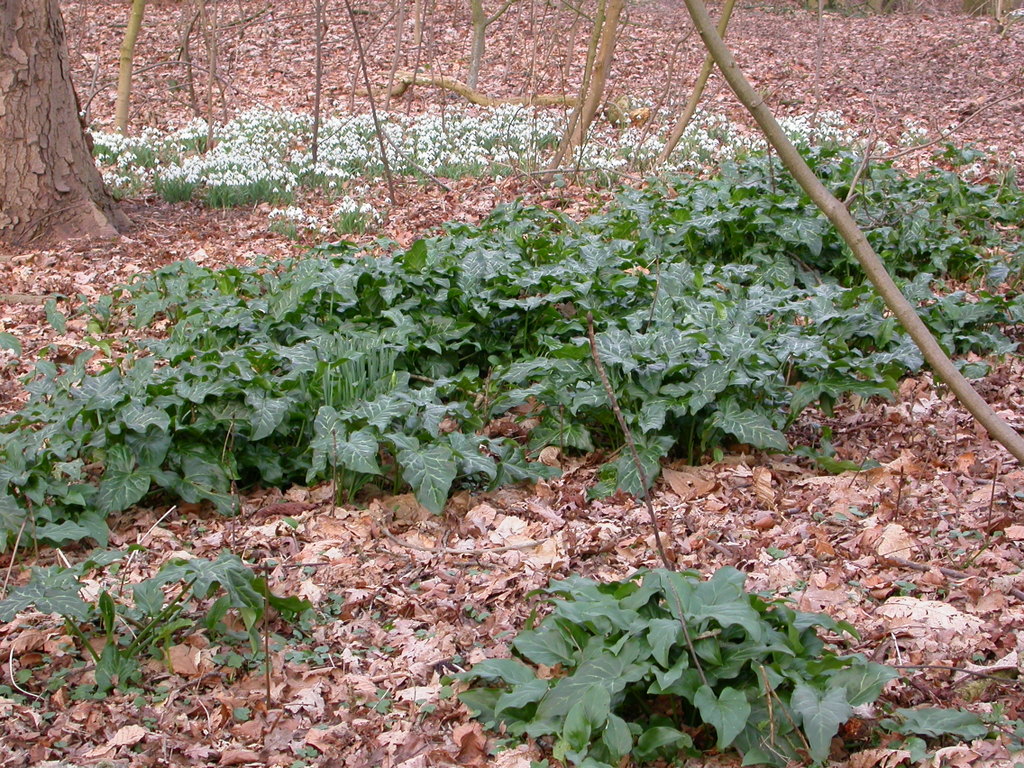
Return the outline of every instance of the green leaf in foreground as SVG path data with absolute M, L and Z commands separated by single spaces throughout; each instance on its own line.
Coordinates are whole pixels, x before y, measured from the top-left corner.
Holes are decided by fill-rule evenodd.
M 22 352 L 22 346 L 20 340 L 12 334 L 8 332 L 0 332 L 0 349 L 6 349 L 11 351 L 17 356 L 21 356 Z
M 503 728 L 509 734 L 556 740 L 555 756 L 575 765 L 615 764 L 628 753 L 636 761 L 670 758 L 693 746 L 686 730 L 697 720 L 715 728 L 718 749 L 735 748 L 752 760 L 781 767 L 807 743 L 816 761 L 828 755 L 831 738 L 850 714 L 846 686 L 833 684 L 832 676 L 845 672 L 844 683 L 856 688 L 861 702 L 873 697 L 877 681 L 889 676 L 884 668 L 859 655 L 841 656 L 825 648 L 813 631 L 819 627 L 840 632 L 844 630 L 826 616 L 796 612 L 780 600 L 768 600 L 743 591 L 744 574 L 726 567 L 704 582 L 694 572 L 642 571 L 632 579 L 604 584 L 573 576 L 545 590 L 554 610 L 534 629 L 523 631 L 511 644 L 522 660 L 485 660 L 458 678 L 478 683 L 462 697 L 490 728 Z M 768 670 L 779 706 L 764 706 L 764 673 Z M 666 711 L 662 695 L 677 703 Z M 562 673 L 552 680 L 547 671 L 553 667 Z M 684 636 L 693 637 L 694 656 Z M 802 723 L 803 735 L 793 732 Z
M 740 691 L 726 686 L 717 697 L 709 686 L 703 684 L 694 697 L 694 703 L 698 709 L 703 720 L 715 728 L 717 736 L 717 748 L 722 750 L 730 746 L 742 730 L 746 727 L 751 708 L 744 694 Z
M 150 488 L 152 479 L 150 473 L 136 469 L 134 454 L 124 445 L 112 448 L 107 457 L 107 468 L 97 495 L 97 505 L 102 512 L 109 513 L 123 510 L 134 504 L 144 497 Z
M 733 401 L 725 401 L 712 420 L 712 424 L 724 432 L 733 436 L 741 442 L 749 444 L 757 448 L 784 451 L 789 451 L 789 445 L 784 435 L 772 425 L 766 416 L 751 409 L 738 407 Z
M 456 225 L 403 251 L 390 242 L 320 247 L 306 258 L 216 270 L 185 262 L 166 266 L 74 312 L 109 330 L 118 317 L 153 336 L 95 340 L 105 357 L 98 367 L 86 366 L 93 351 L 83 351 L 70 366 L 40 361 L 25 409 L 0 417 L 0 478 L 13 502 L 36 523 L 26 533 L 53 540 L 105 534 L 89 513 L 107 514 L 141 500 L 151 481 L 173 501 L 209 501 L 226 514 L 236 511 L 236 488 L 331 480 L 350 495 L 366 484 L 413 490 L 424 505 L 439 512 L 455 482 L 496 487 L 558 472 L 535 459 L 546 447 L 570 454 L 597 451 L 607 458 L 589 495 L 641 494 L 666 454 L 699 461 L 735 440 L 769 452 L 789 450 L 782 428 L 815 403 L 826 409 L 852 392 L 867 398 L 895 390 L 899 377 L 923 364 L 911 343 L 856 274 L 839 240 L 793 185 L 776 177 L 771 160 L 755 153 L 709 177 L 622 193 L 616 204 L 580 223 L 541 208 L 509 205 L 478 226 Z M 1014 344 L 1003 332 L 1024 318 L 1019 297 L 995 292 L 937 294 L 941 281 L 913 274 L 1012 275 L 1005 255 L 1017 253 L 1024 198 L 1017 184 L 968 184 L 948 171 L 913 177 L 881 162 L 866 171 L 857 212 L 871 222 L 891 222 L 867 234 L 893 266 L 943 344 L 959 352 L 1007 354 Z M 611 386 L 635 438 L 644 471 L 638 474 L 592 364 L 582 319 L 591 312 Z M 848 148 L 820 145 L 806 155 L 833 180 L 855 176 L 858 161 Z M 44 310 L 58 332 L 65 331 L 64 304 L 50 299 Z M 22 353 L 19 340 L 0 331 L 0 347 Z M 116 460 L 126 446 L 139 466 Z M 0 532 L 13 529 L 5 503 Z M 232 195 L 220 188 L 211 198 L 225 204 Z
M 897 709 L 894 714 L 898 720 L 885 720 L 882 724 L 897 732 L 908 734 L 915 734 L 930 738 L 951 736 L 969 741 L 985 737 L 991 729 L 978 715 L 968 711 L 933 708 L 921 708 L 917 709 Z
M 848 702 L 845 688 L 832 688 L 824 692 L 804 683 L 797 683 L 790 702 L 793 710 L 800 715 L 812 758 L 816 761 L 822 761 L 828 756 L 832 739 L 838 731 L 840 725 L 851 717 L 851 708 Z
M 63 313 L 57 307 L 54 299 L 48 299 L 44 305 L 45 314 L 47 321 L 57 333 L 62 334 L 66 332 L 67 328 L 67 320 Z
M 451 486 L 457 474 L 457 466 L 451 450 L 443 445 L 435 445 L 423 450 L 401 450 L 398 455 L 398 461 L 402 468 L 402 477 L 412 488 L 418 501 L 435 514 L 441 513 L 447 500 Z
M 78 574 L 73 570 L 54 566 L 41 569 L 33 569 L 32 578 L 26 586 L 15 588 L 9 597 L 0 602 L 0 621 L 11 621 L 18 613 L 33 608 L 43 614 L 58 614 L 80 622 L 87 620 L 92 614 L 94 608 L 80 597 L 81 585 L 78 580 Z

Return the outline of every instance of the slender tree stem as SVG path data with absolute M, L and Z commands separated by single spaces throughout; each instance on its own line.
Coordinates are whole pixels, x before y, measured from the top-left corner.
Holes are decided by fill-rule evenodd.
M 379 147 L 391 204 L 397 204 L 398 200 L 394 181 L 387 154 L 387 147 L 381 122 L 378 114 L 370 80 L 364 51 L 358 25 L 350 0 L 344 0 L 347 13 L 351 22 L 362 74 L 370 107 L 371 115 Z
M 623 433 L 636 471 L 641 484 L 642 496 L 652 524 L 653 533 L 657 550 L 665 568 L 670 571 L 674 570 L 674 566 L 668 557 L 661 538 L 658 519 L 649 496 L 649 478 L 644 470 L 630 429 L 623 415 L 599 354 L 596 341 L 592 313 L 588 312 L 587 318 L 588 328 L 588 336 L 592 358 L 616 418 Z
M 829 191 L 810 168 L 785 133 L 760 95 L 748 81 L 713 24 L 703 0 L 685 0 L 686 6 L 703 41 L 732 90 L 754 118 L 788 170 L 812 200 L 826 216 L 849 247 L 890 310 L 911 337 L 937 376 L 946 383 L 961 403 L 989 433 L 991 437 L 1003 445 L 1019 462 L 1024 463 L 1024 439 L 988 405 L 952 362 L 896 284 L 856 223 L 846 206 Z

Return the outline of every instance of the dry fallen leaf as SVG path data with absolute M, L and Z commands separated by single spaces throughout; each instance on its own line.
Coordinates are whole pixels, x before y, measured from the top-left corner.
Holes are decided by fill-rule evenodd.
M 761 466 L 753 467 L 753 488 L 755 496 L 764 504 L 770 508 L 774 508 L 776 504 L 776 494 L 772 487 L 773 478 L 771 472 L 768 468 Z
M 474 721 L 466 724 L 456 726 L 453 730 L 452 739 L 459 749 L 455 760 L 461 765 L 478 767 L 487 764 L 488 757 L 486 745 L 486 738 L 479 723 Z
M 893 556 L 910 559 L 917 545 L 916 540 L 899 524 L 889 524 L 883 529 L 875 547 L 877 554 L 884 558 Z
M 893 768 L 904 765 L 910 765 L 911 756 L 909 751 L 896 749 L 874 748 L 851 754 L 848 761 L 848 768 Z
M 877 614 L 890 621 L 890 631 L 898 631 L 903 643 L 908 643 L 932 657 L 950 658 L 967 652 L 976 646 L 984 624 L 983 620 L 976 616 L 962 612 L 947 603 L 933 600 L 925 600 L 907 596 L 898 596 L 889 599 L 877 608 Z
M 981 756 L 969 747 L 965 745 L 953 745 L 955 746 L 944 747 L 937 750 L 932 760 L 931 765 L 935 768 L 971 768 L 972 764 Z
M 200 674 L 201 664 L 201 650 L 185 644 L 179 644 L 171 647 L 167 655 L 171 668 L 175 673 L 188 677 L 194 677 Z
M 231 766 L 252 763 L 263 764 L 259 753 L 250 749 L 226 749 L 221 755 L 218 765 L 225 766 Z
M 560 449 L 556 446 L 547 446 L 540 451 L 538 459 L 542 464 L 559 469 L 561 469 L 560 454 Z
M 307 688 L 297 691 L 292 699 L 283 706 L 288 711 L 293 713 L 304 712 L 315 718 L 319 718 L 324 714 L 325 702 L 322 692 L 323 683 L 319 682 Z
M 119 729 L 110 740 L 107 744 L 111 747 L 131 746 L 136 744 L 146 737 L 149 732 L 144 727 L 137 725 L 126 725 Z
M 667 467 L 662 469 L 662 476 L 668 483 L 674 493 L 683 501 L 688 501 L 705 495 L 715 488 L 715 482 L 708 480 L 694 472 L 674 470 Z
M 1008 539 L 1016 541 L 1024 540 L 1024 525 L 1012 525 L 1005 528 L 1003 531 L 1004 536 Z

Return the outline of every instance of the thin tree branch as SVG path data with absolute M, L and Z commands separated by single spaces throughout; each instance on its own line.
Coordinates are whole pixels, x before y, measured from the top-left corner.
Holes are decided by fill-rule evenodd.
M 352 27 L 361 69 L 370 107 L 371 115 L 377 137 L 390 198 L 391 205 L 395 205 L 398 201 L 395 185 L 387 154 L 387 149 L 384 138 L 383 128 L 379 119 L 369 77 L 365 54 L 355 15 L 350 0 L 344 0 L 345 5 Z
M 668 557 L 661 538 L 658 519 L 651 502 L 648 489 L 649 479 L 644 470 L 630 429 L 623 415 L 598 352 L 595 335 L 592 313 L 588 312 L 587 319 L 588 337 L 593 360 L 614 413 L 625 438 L 636 471 L 641 484 L 641 494 L 651 521 L 656 547 L 665 568 L 670 571 L 674 571 L 674 566 Z
M 937 376 L 943 380 L 961 403 L 988 432 L 991 437 L 1005 447 L 1020 463 L 1024 465 L 1024 438 L 988 405 L 953 363 L 901 291 L 844 204 L 830 192 L 812 171 L 739 67 L 731 51 L 717 33 L 703 0 L 685 0 L 686 5 L 706 47 L 712 55 L 724 77 L 740 101 L 748 110 L 793 177 L 835 227 L 892 313 L 911 337 Z

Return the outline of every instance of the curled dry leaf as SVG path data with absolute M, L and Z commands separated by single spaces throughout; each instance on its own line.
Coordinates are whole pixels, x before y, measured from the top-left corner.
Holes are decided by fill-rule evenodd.
M 241 765 L 249 763 L 263 763 L 259 753 L 250 749 L 229 749 L 224 751 L 221 755 L 218 765 L 223 766 L 228 766 Z
M 126 725 L 119 729 L 114 735 L 109 742 L 109 746 L 113 747 L 128 746 L 134 745 L 141 741 L 149 732 L 144 727 L 137 725 Z
M 201 650 L 185 644 L 177 644 L 170 648 L 167 655 L 171 668 L 175 673 L 188 677 L 197 677 L 203 670 L 203 666 L 207 667 L 211 665 L 202 663 Z
M 1003 530 L 1003 533 L 1006 538 L 1015 541 L 1020 541 L 1024 540 L 1024 525 L 1010 525 Z
M 972 768 L 981 755 L 969 747 L 961 744 L 942 748 L 937 750 L 933 758 L 931 765 L 937 768 Z
M 474 721 L 469 723 L 457 726 L 453 729 L 452 738 L 459 750 L 455 761 L 461 765 L 474 766 L 482 766 L 486 764 L 488 759 L 486 738 L 479 723 Z
M 910 765 L 911 756 L 909 751 L 896 749 L 876 748 L 861 751 L 851 755 L 848 762 L 849 768 L 895 768 L 899 766 Z
M 694 472 L 674 470 L 667 467 L 662 470 L 662 476 L 668 483 L 674 493 L 683 501 L 687 501 L 707 495 L 715 488 L 715 482 L 707 479 Z
M 758 500 L 770 508 L 774 508 L 776 504 L 776 495 L 772 485 L 773 479 L 771 471 L 767 467 L 758 466 L 753 468 L 753 487 L 754 493 Z
M 547 466 L 553 467 L 557 469 L 561 469 L 560 454 L 560 449 L 555 446 L 547 446 L 541 450 L 538 459 L 541 463 Z

